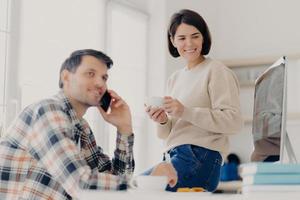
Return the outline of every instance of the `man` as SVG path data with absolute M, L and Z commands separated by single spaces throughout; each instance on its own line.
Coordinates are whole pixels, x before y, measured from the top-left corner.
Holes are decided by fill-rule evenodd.
M 87 49 L 73 52 L 67 60 L 61 65 L 59 86 L 62 90 L 52 98 L 46 99 L 29 106 L 23 110 L 6 135 L 0 142 L 0 199 L 69 199 L 78 198 L 78 188 L 89 189 L 118 190 L 126 189 L 126 183 L 132 175 L 134 169 L 133 146 L 134 137 L 132 131 L 131 115 L 130 110 L 125 101 L 112 90 L 108 90 L 111 97 L 110 112 L 106 112 L 99 106 L 99 102 L 107 89 L 106 83 L 108 78 L 107 71 L 113 64 L 112 60 L 102 52 Z M 92 132 L 88 124 L 82 117 L 90 106 L 97 106 L 105 121 L 117 127 L 117 136 L 116 149 L 112 160 L 97 146 Z M 177 177 L 173 167 L 167 163 L 160 163 L 151 175 L 168 175 L 170 185 L 175 185 Z

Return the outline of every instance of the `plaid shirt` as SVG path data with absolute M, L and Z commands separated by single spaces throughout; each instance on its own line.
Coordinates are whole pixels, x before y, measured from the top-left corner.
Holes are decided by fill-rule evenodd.
M 114 155 L 114 159 L 110 160 L 108 156 L 104 154 L 101 148 L 97 146 L 94 136 L 87 122 L 83 119 L 78 119 L 70 103 L 61 90 L 61 92 L 53 98 L 41 101 L 26 108 L 15 121 L 4 138 L 1 138 L 0 147 L 0 199 L 67 199 L 78 198 L 78 188 L 89 189 L 115 190 L 124 189 L 124 184 L 132 174 L 134 169 L 133 148 L 133 143 L 134 135 L 128 136 L 117 134 L 117 143 Z

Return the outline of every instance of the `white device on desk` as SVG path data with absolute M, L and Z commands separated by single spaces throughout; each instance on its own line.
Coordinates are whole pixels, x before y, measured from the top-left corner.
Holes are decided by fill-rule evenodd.
M 288 162 L 293 163 L 297 163 L 297 160 L 293 146 L 292 146 L 288 132 L 286 131 L 287 111 L 287 71 L 288 66 L 287 63 L 287 59 L 284 55 L 258 77 L 255 83 L 254 105 L 253 120 L 253 127 L 252 131 L 254 139 L 255 145 L 260 145 L 265 144 L 269 141 L 275 143 L 280 143 L 280 154 L 279 158 L 281 163 L 285 162 L 287 159 L 285 158 L 286 154 L 288 158 Z

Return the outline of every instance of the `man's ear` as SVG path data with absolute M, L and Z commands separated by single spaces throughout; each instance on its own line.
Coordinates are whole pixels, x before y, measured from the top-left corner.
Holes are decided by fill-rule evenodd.
M 63 85 L 65 85 L 69 82 L 70 76 L 70 72 L 68 70 L 64 69 L 61 73 L 60 77 L 61 75 L 61 80 L 63 83 Z

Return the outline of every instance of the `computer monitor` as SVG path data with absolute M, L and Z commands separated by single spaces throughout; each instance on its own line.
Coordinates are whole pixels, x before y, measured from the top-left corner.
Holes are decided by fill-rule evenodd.
M 269 158 L 274 157 L 279 159 L 282 163 L 287 161 L 291 163 L 296 163 L 297 160 L 290 141 L 286 128 L 287 112 L 286 114 L 287 106 L 287 59 L 283 56 L 261 74 L 255 81 L 254 105 L 252 131 L 254 142 L 254 151 L 251 157 L 251 161 L 268 161 Z M 287 154 L 288 159 L 284 158 Z

